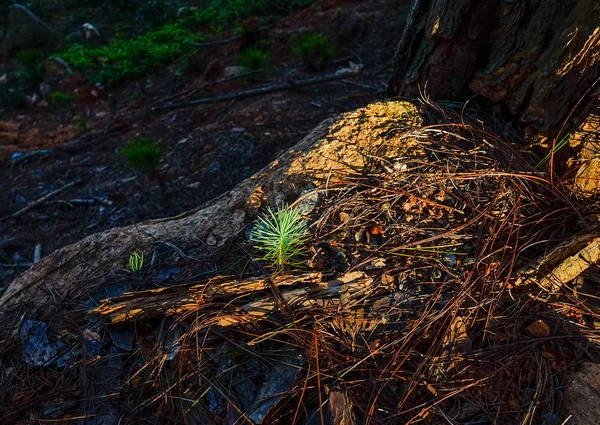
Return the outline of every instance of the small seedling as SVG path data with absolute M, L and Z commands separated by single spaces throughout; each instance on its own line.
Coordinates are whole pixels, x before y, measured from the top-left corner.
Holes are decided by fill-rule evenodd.
M 301 262 L 297 261 L 298 257 L 306 253 L 305 246 L 308 240 L 308 225 L 297 210 L 284 205 L 276 208 L 268 208 L 266 212 L 258 218 L 256 225 L 252 231 L 249 239 L 262 254 L 261 260 L 267 261 L 272 264 L 276 271 L 282 271 L 286 268 L 292 266 L 300 266 Z
M 60 91 L 51 93 L 51 107 L 55 109 L 66 107 L 72 105 L 75 99 L 70 95 L 68 95 Z
M 269 69 L 271 65 L 272 59 L 271 55 L 267 52 L 258 48 L 253 47 L 244 50 L 239 54 L 238 61 L 239 65 L 244 67 L 252 71 L 257 71 L 263 76 L 267 76 Z
M 164 155 L 164 151 L 158 143 L 151 139 L 137 137 L 122 147 L 121 153 L 127 165 L 132 168 L 142 172 L 146 174 L 157 182 L 161 191 L 161 203 L 166 206 L 168 203 L 168 199 L 165 180 L 159 169 L 159 164 Z
M 83 131 L 87 130 L 87 120 L 84 118 L 80 116 L 74 116 L 72 120 L 72 124 L 75 129 L 79 132 L 83 132 Z
M 157 142 L 151 139 L 141 138 L 135 138 L 122 147 L 122 156 L 129 167 L 146 173 L 150 173 L 158 169 L 159 164 L 164 155 L 164 151 Z
M 306 66 L 314 70 L 319 70 L 323 67 L 325 63 L 333 57 L 335 53 L 330 40 L 327 36 L 317 33 L 312 32 L 300 35 L 295 40 L 292 49 L 295 55 L 302 59 Z
M 143 266 L 144 259 L 143 252 L 141 255 L 134 251 L 130 256 L 129 259 L 129 266 L 131 270 L 131 271 L 136 273 L 140 271 L 141 270 Z

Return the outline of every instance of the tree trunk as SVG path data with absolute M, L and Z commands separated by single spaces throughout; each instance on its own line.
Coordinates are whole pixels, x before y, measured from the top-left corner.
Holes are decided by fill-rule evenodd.
M 389 89 L 389 95 L 414 96 L 422 92 L 434 99 L 466 100 L 475 94 L 505 108 L 512 117 L 522 122 L 532 134 L 556 136 L 567 122 L 574 128 L 593 107 L 594 94 L 600 87 L 600 2 L 592 0 L 414 0 L 404 33 L 394 58 L 394 67 Z

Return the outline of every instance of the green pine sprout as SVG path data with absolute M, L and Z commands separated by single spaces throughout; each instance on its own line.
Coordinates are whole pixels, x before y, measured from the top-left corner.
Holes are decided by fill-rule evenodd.
M 129 259 L 129 264 L 131 271 L 135 272 L 136 273 L 140 271 L 142 269 L 144 260 L 143 253 L 141 255 L 134 251 L 130 256 Z
M 266 212 L 258 218 L 258 220 L 250 235 L 250 240 L 263 255 L 260 260 L 267 261 L 272 264 L 276 271 L 283 271 L 286 267 L 302 265 L 296 258 L 306 253 L 305 245 L 308 240 L 308 225 L 301 215 L 296 209 L 283 205 L 276 208 L 268 208 Z
M 122 146 L 121 151 L 122 156 L 129 167 L 140 171 L 149 173 L 156 172 L 159 164 L 164 155 L 164 151 L 160 145 L 155 141 L 151 139 L 136 137 L 126 144 Z

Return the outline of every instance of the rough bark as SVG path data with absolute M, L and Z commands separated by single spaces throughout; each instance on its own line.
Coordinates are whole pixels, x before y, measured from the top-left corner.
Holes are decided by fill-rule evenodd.
M 599 85 L 600 69 L 600 2 L 589 0 L 526 0 L 520 1 L 498 0 L 414 0 L 404 33 L 394 58 L 394 68 L 389 90 L 391 95 L 413 96 L 421 90 L 434 99 L 465 100 L 476 94 L 496 104 L 502 105 L 536 134 L 556 135 L 566 121 L 576 124 L 574 117 L 583 116 Z

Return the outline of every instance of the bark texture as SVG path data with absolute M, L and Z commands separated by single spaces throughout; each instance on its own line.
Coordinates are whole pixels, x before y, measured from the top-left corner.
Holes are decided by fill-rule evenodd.
M 391 95 L 413 96 L 421 91 L 436 99 L 465 100 L 475 94 L 503 106 L 515 117 L 519 119 L 535 133 L 554 135 L 561 130 L 563 123 L 584 114 L 597 87 L 600 74 L 600 2 L 593 0 L 414 0 L 404 33 L 394 58 L 394 69 L 389 90 Z

